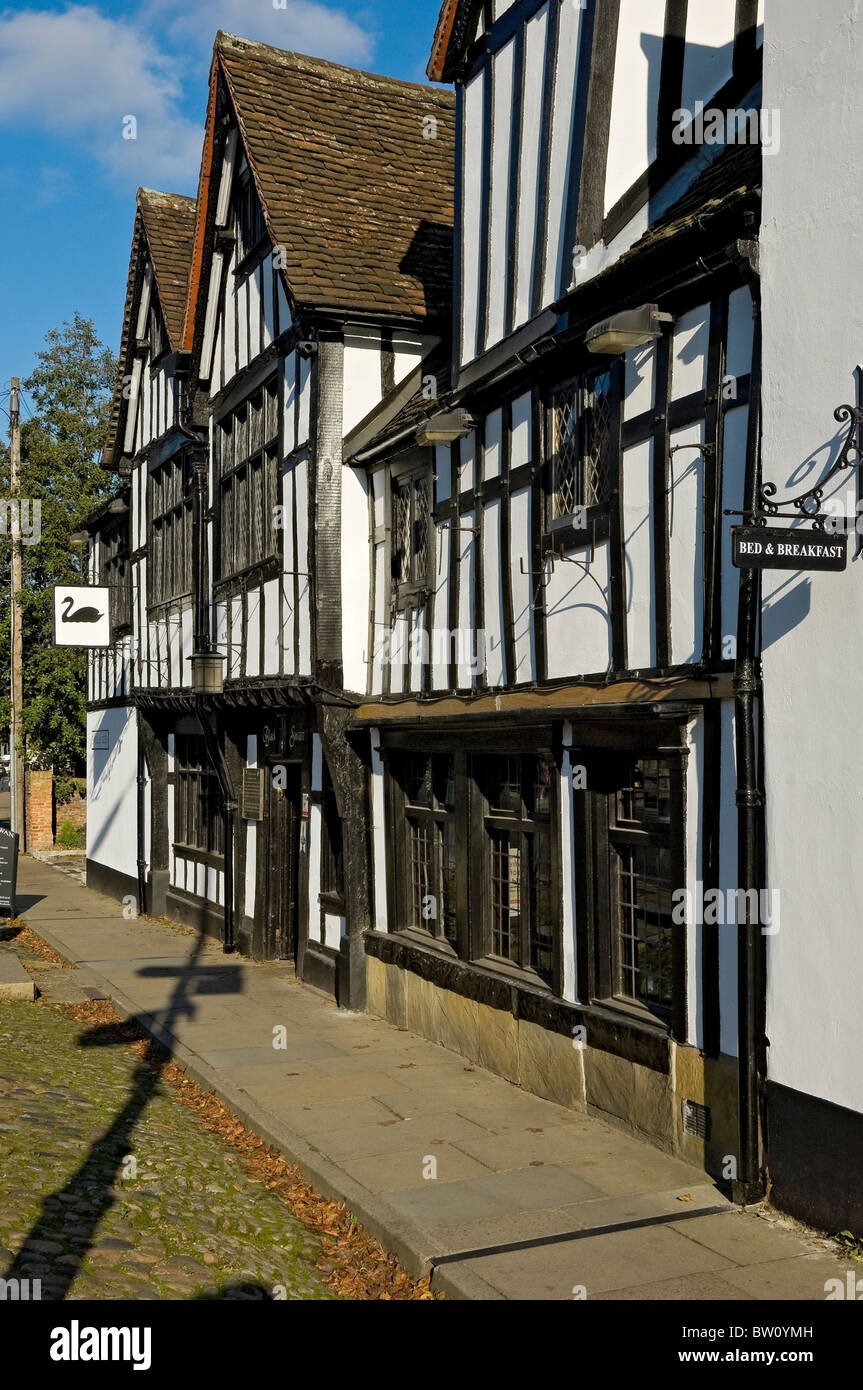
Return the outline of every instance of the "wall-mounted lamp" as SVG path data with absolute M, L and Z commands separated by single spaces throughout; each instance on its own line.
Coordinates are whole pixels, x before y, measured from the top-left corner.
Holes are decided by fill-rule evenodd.
M 108 504 L 107 512 L 113 515 L 122 515 L 128 513 L 129 509 L 127 502 L 121 498 L 115 498 Z
M 469 433 L 474 426 L 474 419 L 466 410 L 460 408 L 440 413 L 431 417 L 418 427 L 416 433 L 417 443 L 421 445 L 448 444 Z
M 641 346 L 662 336 L 662 325 L 673 322 L 672 314 L 660 312 L 656 304 L 651 303 L 629 310 L 624 310 L 594 325 L 586 334 L 586 348 L 593 353 L 607 355 L 619 355 L 631 349 Z
M 75 546 L 82 546 L 87 544 L 89 540 L 89 533 L 85 530 L 78 530 L 70 535 L 70 543 Z
M 223 667 L 226 657 L 215 651 L 192 654 L 188 659 L 191 663 L 192 691 L 197 694 L 210 695 L 222 693 L 224 684 L 224 672 Z

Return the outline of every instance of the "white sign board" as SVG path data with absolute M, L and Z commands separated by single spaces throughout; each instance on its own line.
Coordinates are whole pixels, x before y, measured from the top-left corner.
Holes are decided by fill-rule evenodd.
M 54 645 L 65 646 L 104 647 L 110 646 L 109 589 L 105 587 L 79 586 L 56 586 L 54 590 Z

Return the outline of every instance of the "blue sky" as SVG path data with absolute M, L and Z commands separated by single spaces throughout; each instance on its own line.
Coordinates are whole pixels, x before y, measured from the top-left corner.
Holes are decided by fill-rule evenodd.
M 93 319 L 102 340 L 117 350 L 137 187 L 143 185 L 195 195 L 212 41 L 217 28 L 408 80 L 423 81 L 440 0 L 368 0 L 368 4 L 334 0 L 153 0 L 53 4 L 32 0 L 5 7 L 0 0 L 0 399 L 14 374 L 26 379 L 47 330 L 78 312 Z M 130 114 L 137 118 L 137 140 L 123 140 L 123 119 Z

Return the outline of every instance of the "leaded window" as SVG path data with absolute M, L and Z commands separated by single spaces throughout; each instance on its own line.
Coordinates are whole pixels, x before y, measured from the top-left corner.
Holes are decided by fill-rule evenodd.
M 187 458 L 180 454 L 150 472 L 150 494 L 151 532 L 148 561 L 149 603 L 154 605 L 191 594 L 193 564 L 192 543 L 192 470 Z
M 161 311 L 157 302 L 152 302 L 149 311 L 149 339 L 150 361 L 151 365 L 160 357 L 165 349 L 164 331 Z
M 656 758 L 644 758 L 632 764 L 625 782 L 617 791 L 609 837 L 612 857 L 613 895 L 616 923 L 614 940 L 616 993 L 666 1018 L 674 1007 L 672 897 L 674 887 L 671 834 L 672 810 L 671 773 L 668 764 Z
M 394 478 L 392 484 L 392 573 L 399 596 L 426 589 L 428 581 L 430 516 L 430 476 L 425 468 L 422 472 L 399 478 Z
M 220 577 L 225 578 L 265 562 L 277 554 L 276 512 L 278 477 L 278 422 L 276 381 L 272 380 L 219 422 L 218 434 L 220 483 L 220 528 L 219 549 Z
M 181 849 L 190 849 L 218 857 L 224 855 L 224 827 L 223 800 L 217 776 L 208 757 L 204 738 L 200 735 L 177 733 L 175 745 L 174 845 Z
M 131 597 L 128 526 L 126 523 L 100 535 L 101 584 L 109 589 L 109 601 L 112 632 L 131 625 Z
M 261 207 L 253 181 L 248 177 L 238 192 L 236 206 L 236 260 L 238 265 L 255 250 L 264 235 L 265 229 Z
M 324 762 L 322 797 L 321 802 L 321 895 L 332 900 L 339 905 L 343 905 L 345 892 L 343 836 L 342 823 L 338 811 L 330 770 Z
M 552 392 L 549 409 L 549 425 L 551 464 L 550 497 L 552 522 L 570 519 L 580 511 L 606 507 L 617 485 L 618 448 L 615 433 L 614 375 L 611 368 L 577 378 Z
M 505 756 L 477 760 L 486 804 L 484 821 L 487 839 L 488 885 L 487 907 L 489 955 L 533 971 L 548 984 L 553 983 L 554 959 L 553 918 L 553 882 L 550 825 L 551 807 L 552 763 L 541 757 Z
M 455 837 L 455 785 L 454 760 L 451 755 L 407 754 L 399 765 L 407 830 L 408 888 L 406 895 L 406 926 L 427 931 L 432 938 L 449 941 L 453 946 L 456 940 Z

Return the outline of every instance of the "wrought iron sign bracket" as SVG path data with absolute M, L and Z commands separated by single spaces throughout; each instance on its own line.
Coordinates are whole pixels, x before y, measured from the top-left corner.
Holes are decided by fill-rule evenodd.
M 529 606 L 532 612 L 541 611 L 543 606 L 538 600 L 539 592 L 545 590 L 555 569 L 555 556 L 551 551 L 543 560 L 551 559 L 551 569 L 550 574 L 545 563 L 540 571 L 534 571 L 525 567 L 524 555 L 519 557 L 519 568 L 521 574 L 536 581 L 534 588 L 533 599 Z
M 835 461 L 820 482 L 794 497 L 776 500 L 777 486 L 772 482 L 762 483 L 759 488 L 758 505 L 755 509 L 742 511 L 726 509 L 725 515 L 742 517 L 747 524 L 764 528 L 771 519 L 810 520 L 814 531 L 842 530 L 853 529 L 858 538 L 854 559 L 858 558 L 863 548 L 863 535 L 858 524 L 863 498 L 863 396 L 863 368 L 858 366 L 856 370 L 858 405 L 843 404 L 834 409 L 834 419 L 840 424 L 848 424 L 846 436 Z M 846 470 L 853 470 L 856 476 L 857 514 L 854 518 L 843 518 L 823 509 L 825 489 L 832 480 Z

